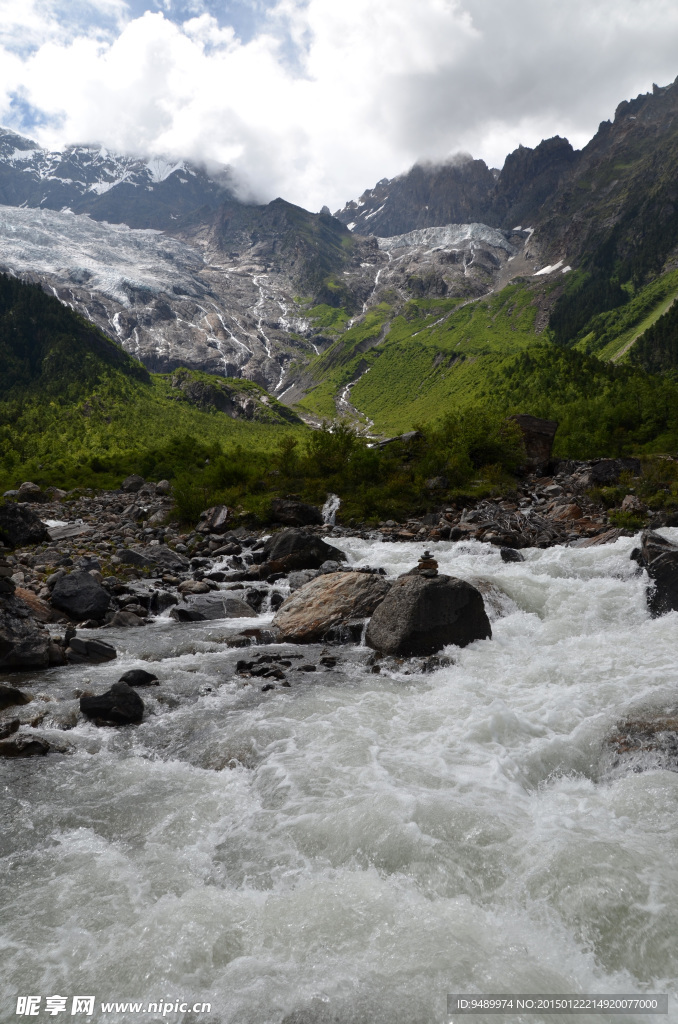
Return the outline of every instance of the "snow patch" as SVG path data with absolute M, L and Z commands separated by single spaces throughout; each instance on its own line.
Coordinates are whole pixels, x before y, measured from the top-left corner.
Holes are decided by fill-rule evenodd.
M 557 264 L 547 266 L 538 271 L 533 274 L 533 276 L 539 276 L 549 274 L 554 272 L 562 267 L 564 260 L 561 259 Z

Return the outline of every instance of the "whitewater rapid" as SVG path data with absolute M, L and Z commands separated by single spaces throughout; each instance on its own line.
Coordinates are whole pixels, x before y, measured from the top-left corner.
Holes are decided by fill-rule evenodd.
M 488 599 L 494 638 L 444 652 L 454 664 L 423 675 L 414 661 L 373 673 L 369 650 L 340 648 L 338 669 L 310 674 L 303 684 L 266 693 L 233 677 L 235 660 L 245 654 L 224 648 L 224 636 L 249 621 L 176 624 L 165 618 L 141 630 L 107 631 L 121 653 L 115 664 L 52 669 L 31 681 L 42 694 L 104 687 L 128 668 L 148 663 L 162 680 L 159 690 L 141 691 L 148 708 L 139 728 L 101 730 L 86 722 L 58 735 L 72 744 L 73 753 L 0 764 L 3 824 L 0 851 L 1 1012 L 12 1021 L 18 993 L 94 994 L 98 1000 L 164 999 L 211 1002 L 211 1014 L 173 1014 L 161 1019 L 206 1024 L 420 1024 L 445 1021 L 446 992 L 670 992 L 669 1020 L 678 1020 L 678 773 L 656 770 L 638 773 L 614 767 L 605 742 L 621 717 L 678 708 L 675 613 L 651 620 L 645 602 L 646 577 L 629 558 L 634 539 L 622 538 L 611 546 L 529 550 L 524 563 L 504 564 L 496 548 L 474 542 L 434 546 L 441 571 L 500 588 Z M 352 564 L 382 565 L 394 575 L 415 565 L 422 545 L 339 539 Z M 156 1020 L 110 1013 L 102 1021 Z

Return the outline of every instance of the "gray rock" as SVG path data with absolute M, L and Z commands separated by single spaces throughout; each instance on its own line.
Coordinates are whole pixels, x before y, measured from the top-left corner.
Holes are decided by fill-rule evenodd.
M 145 482 L 142 476 L 132 474 L 123 481 L 121 485 L 121 490 L 127 493 L 137 493 L 141 489 Z
M 48 497 L 39 486 L 32 482 L 26 481 L 21 484 L 17 493 L 16 500 L 20 502 L 45 502 L 49 500 Z
M 0 595 L 0 669 L 39 669 L 48 667 L 50 638 L 45 628 L 28 614 L 28 609 L 12 594 Z
M 78 654 L 85 656 L 89 662 L 101 662 L 113 660 L 117 657 L 117 651 L 112 645 L 104 641 L 97 639 L 83 639 L 77 636 L 71 638 L 69 642 L 70 649 Z
M 290 572 L 288 576 L 288 581 L 290 592 L 294 592 L 311 580 L 317 577 L 320 573 L 320 569 L 315 569 L 313 570 L 302 570 Z
M 507 563 L 516 562 L 522 562 L 525 560 L 523 555 L 518 551 L 509 547 L 500 547 L 500 553 L 502 560 Z
M 462 647 L 476 640 L 491 637 L 491 629 L 480 592 L 467 582 L 443 575 L 428 577 L 420 575 L 406 575 L 396 580 L 370 620 L 366 635 L 366 644 L 382 653 L 404 656 L 433 654 L 449 643 Z
M 261 579 L 273 574 L 310 569 L 319 569 L 322 564 L 329 560 L 344 562 L 347 558 L 342 551 L 328 544 L 316 535 L 301 529 L 288 529 L 274 535 L 267 540 L 262 549 L 263 563 L 259 567 Z
M 44 739 L 22 735 L 11 739 L 0 741 L 0 757 L 9 758 L 25 758 L 38 755 L 39 756 L 47 754 L 50 749 L 49 743 Z
M 167 480 L 160 480 L 156 485 L 155 489 L 157 495 L 162 496 L 168 496 L 171 492 L 171 483 Z
M 222 505 L 209 508 L 202 513 L 200 517 L 200 522 L 197 528 L 198 532 L 203 533 L 211 533 L 222 534 L 228 531 L 231 518 L 231 512 L 227 507 Z
M 678 611 L 678 545 L 672 543 L 653 531 L 645 530 L 641 537 L 641 547 L 633 551 L 631 557 L 638 561 L 639 565 L 646 569 L 653 585 L 648 589 L 647 600 L 652 615 L 656 617 L 672 611 Z
M 295 500 L 278 498 L 271 501 L 271 518 L 273 522 L 293 527 L 300 527 L 314 525 L 322 525 L 323 520 L 321 511 L 315 506 Z
M 126 683 L 121 681 L 116 683 L 106 692 L 98 696 L 80 697 L 80 709 L 82 713 L 99 724 L 123 725 L 138 723 L 143 719 L 144 703 L 135 690 Z
M 41 543 L 50 539 L 47 529 L 32 509 L 25 505 L 20 505 L 10 502 L 0 504 L 0 541 L 12 548 Z
M 68 575 L 58 580 L 52 590 L 51 601 L 53 606 L 64 612 L 75 621 L 82 621 L 86 619 L 94 619 L 99 620 L 103 618 L 109 606 L 110 598 L 108 593 L 87 571 L 75 570 Z
M 146 619 L 136 614 L 132 611 L 125 610 L 121 610 L 116 612 L 111 620 L 107 623 L 107 627 L 112 628 L 120 627 L 123 628 L 132 628 L 144 626 L 146 623 Z
M 356 620 L 362 620 L 372 614 L 388 593 L 392 583 L 381 576 L 357 572 L 338 572 L 320 575 L 296 591 L 282 604 L 272 623 L 282 641 L 308 643 L 323 638 L 330 630 Z
M 0 710 L 4 710 L 8 707 L 24 705 L 30 702 L 30 696 L 22 691 L 10 685 L 0 684 Z
M 159 680 L 155 675 L 145 670 L 139 669 L 135 669 L 126 671 L 121 677 L 119 681 L 133 687 L 142 687 L 159 685 Z
M 171 609 L 170 616 L 178 621 L 197 621 L 214 620 L 227 618 L 252 617 L 254 613 L 252 607 L 244 601 L 234 597 L 226 596 L 226 592 L 211 592 L 213 593 L 188 596 L 185 601 Z

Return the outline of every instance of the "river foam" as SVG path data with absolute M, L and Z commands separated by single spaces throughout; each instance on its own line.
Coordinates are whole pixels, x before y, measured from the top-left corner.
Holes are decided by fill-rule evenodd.
M 49 670 L 37 683 L 42 691 L 113 680 L 127 667 L 149 661 L 162 680 L 152 712 L 137 729 L 100 730 L 84 722 L 67 734 L 73 754 L 2 764 L 2 1012 L 12 1020 L 17 993 L 93 993 L 100 1000 L 184 998 L 212 1003 L 211 1015 L 175 1014 L 164 1019 L 220 1024 L 361 1024 L 415 1024 L 445 1020 L 446 992 L 677 992 L 678 876 L 678 774 L 667 771 L 613 773 L 606 758 L 606 738 L 624 715 L 676 707 L 676 614 L 651 620 L 644 601 L 647 579 L 628 558 L 634 541 L 624 537 L 611 546 L 526 551 L 526 562 L 503 564 L 497 549 L 476 543 L 435 545 L 441 571 L 497 587 L 491 615 L 494 639 L 447 651 L 454 664 L 422 676 L 407 662 L 373 674 L 367 651 L 347 651 L 343 666 L 295 688 L 265 694 L 234 681 L 232 653 L 222 645 L 224 623 L 171 624 L 114 634 L 121 653 L 116 665 Z M 422 546 L 338 539 L 353 564 L 383 565 L 391 575 L 412 567 Z M 154 1020 L 110 1013 L 102 1021 Z

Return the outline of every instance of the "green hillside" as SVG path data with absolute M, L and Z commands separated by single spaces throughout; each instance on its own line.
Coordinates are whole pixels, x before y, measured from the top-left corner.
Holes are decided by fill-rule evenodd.
M 285 436 L 302 436 L 308 431 L 299 418 L 251 381 L 220 378 L 187 370 L 161 375 L 152 374 L 96 328 L 37 287 L 0 275 L 0 484 L 3 491 L 28 478 L 45 485 L 72 486 L 83 483 L 114 487 L 128 472 L 137 471 L 158 478 L 206 460 L 206 451 L 243 443 L 250 449 L 269 449 Z

